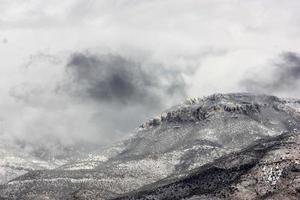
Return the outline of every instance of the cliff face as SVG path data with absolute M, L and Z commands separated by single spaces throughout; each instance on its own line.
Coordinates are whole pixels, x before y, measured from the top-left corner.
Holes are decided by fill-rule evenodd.
M 210 191 L 221 191 L 229 196 L 226 187 L 248 173 L 268 154 L 262 152 L 273 152 L 272 147 L 262 150 L 253 151 L 249 150 L 234 154 L 229 153 L 240 151 L 258 140 L 271 137 L 277 138 L 279 144 L 282 133 L 296 134 L 292 137 L 297 137 L 296 131 L 300 130 L 300 117 L 299 112 L 300 104 L 298 100 L 281 99 L 273 96 L 242 94 L 219 94 L 199 99 L 191 99 L 180 105 L 172 107 L 153 119 L 143 124 L 133 136 L 110 147 L 91 153 L 85 157 L 69 163 L 53 170 L 35 170 L 17 178 L 0 187 L 0 197 L 7 199 L 32 199 L 36 198 L 47 199 L 107 199 L 114 198 L 142 187 L 147 187 L 138 192 L 123 198 L 151 199 L 154 195 L 158 199 L 164 199 L 174 192 L 180 194 L 177 198 L 199 198 L 203 196 L 218 198 L 223 198 Z M 220 157 L 229 154 L 233 157 L 230 161 Z M 206 183 L 208 184 L 207 188 L 201 189 Z M 236 192 L 236 197 L 244 194 Z M 239 191 L 248 191 L 247 187 Z M 199 197 L 191 197 L 194 195 L 203 195 Z M 157 192 L 164 196 L 156 196 Z M 205 192 L 196 193 L 195 190 Z M 238 184 L 236 188 L 242 188 Z M 212 162 L 212 165 L 205 165 Z M 259 146 L 255 149 L 263 148 Z

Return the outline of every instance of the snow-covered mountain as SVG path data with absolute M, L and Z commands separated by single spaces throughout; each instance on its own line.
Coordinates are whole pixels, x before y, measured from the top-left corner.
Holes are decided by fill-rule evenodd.
M 95 152 L 91 152 L 88 156 L 66 164 L 51 170 L 40 169 L 29 172 L 0 186 L 0 198 L 9 199 L 108 199 L 117 197 L 142 187 L 151 188 L 151 192 L 156 192 L 155 184 L 159 187 L 157 181 L 167 178 L 166 184 L 172 184 L 178 180 L 182 180 L 201 167 L 218 159 L 223 160 L 222 156 L 235 152 L 239 152 L 256 141 L 289 133 L 294 134 L 300 129 L 300 101 L 292 99 L 281 99 L 273 96 L 244 94 L 237 94 L 218 94 L 203 98 L 190 99 L 180 105 L 172 107 L 153 119 L 141 125 L 137 131 L 131 137 L 112 146 Z M 123 198 L 139 198 L 139 192 L 138 195 L 128 196 Z M 154 183 L 152 187 L 145 186 Z M 159 197 L 156 199 L 165 199 Z

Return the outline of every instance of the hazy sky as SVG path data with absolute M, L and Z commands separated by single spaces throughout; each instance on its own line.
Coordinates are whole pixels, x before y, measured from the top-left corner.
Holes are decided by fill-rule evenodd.
M 167 107 L 180 102 L 187 97 L 201 96 L 221 92 L 252 92 L 267 93 L 289 97 L 300 97 L 300 0 L 132 0 L 53 0 L 49 1 L 33 0 L 0 0 L 0 53 L 1 57 L 0 72 L 0 134 L 10 139 L 24 141 L 31 144 L 47 142 L 70 144 L 84 141 L 102 144 L 110 143 L 139 125 L 146 119 L 154 116 Z

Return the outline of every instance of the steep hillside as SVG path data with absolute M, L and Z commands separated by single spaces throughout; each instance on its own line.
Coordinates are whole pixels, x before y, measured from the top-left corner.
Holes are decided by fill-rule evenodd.
M 165 111 L 159 116 L 141 125 L 139 129 L 131 137 L 112 146 L 92 153 L 87 157 L 67 164 L 53 170 L 35 170 L 17 178 L 0 187 L 0 197 L 10 199 L 48 198 L 53 199 L 106 199 L 113 198 L 171 176 L 177 179 L 184 177 L 193 170 L 232 152 L 237 152 L 262 138 L 275 137 L 285 132 L 294 133 L 300 129 L 300 118 L 299 114 L 300 100 L 282 99 L 273 96 L 244 94 L 218 94 L 200 99 L 191 99 L 182 104 Z
M 132 193 L 115 199 L 116 200 L 143 200 L 148 199 L 159 200 L 163 199 L 165 200 L 188 199 L 192 200 L 215 199 L 270 199 L 274 200 L 295 199 L 300 199 L 300 133 L 287 133 L 282 135 L 274 137 L 270 139 L 263 139 L 256 142 L 240 152 L 230 154 L 220 158 L 211 163 L 205 165 L 189 172 L 188 174 L 170 177 L 163 180 L 144 187 L 138 191 Z

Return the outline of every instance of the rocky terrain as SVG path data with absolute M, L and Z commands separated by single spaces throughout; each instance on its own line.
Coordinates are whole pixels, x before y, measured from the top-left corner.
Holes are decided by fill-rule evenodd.
M 281 99 L 273 96 L 245 94 L 237 94 L 218 94 L 202 98 L 190 99 L 180 105 L 173 107 L 145 123 L 129 138 L 109 147 L 90 153 L 89 155 L 51 170 L 40 169 L 31 171 L 0 186 L 0 197 L 4 199 L 111 199 L 115 198 L 126 199 L 180 199 L 185 198 L 198 199 L 239 198 L 246 195 L 251 199 L 255 197 L 267 197 L 269 193 L 258 192 L 264 190 L 272 192 L 271 188 L 265 187 L 263 180 L 259 182 L 251 181 L 263 176 L 259 174 L 266 174 L 265 179 L 276 180 L 276 188 L 281 183 L 282 191 L 286 185 L 281 177 L 286 168 L 278 166 L 282 174 L 272 178 L 267 175 L 277 173 L 276 166 L 268 165 L 264 168 L 259 164 L 277 158 L 271 155 L 289 155 L 292 162 L 283 164 L 297 171 L 296 161 L 298 142 L 298 132 L 300 128 L 300 101 L 293 99 Z M 297 172 L 286 173 L 294 177 L 296 181 Z M 254 185 L 260 187 L 258 183 L 261 183 L 261 189 L 254 189 Z M 295 152 L 284 150 L 295 147 Z M 129 192 L 133 192 L 125 196 L 121 196 Z M 252 145 L 258 140 L 260 143 Z
M 229 154 L 218 159 L 213 162 L 200 167 L 185 174 L 173 176 L 144 187 L 139 190 L 115 199 L 115 200 L 132 199 L 130 200 L 159 199 L 169 200 L 184 199 L 196 200 L 211 199 L 262 199 L 283 200 L 300 199 L 300 133 L 286 133 L 269 139 L 263 139 L 256 142 L 240 152 Z

